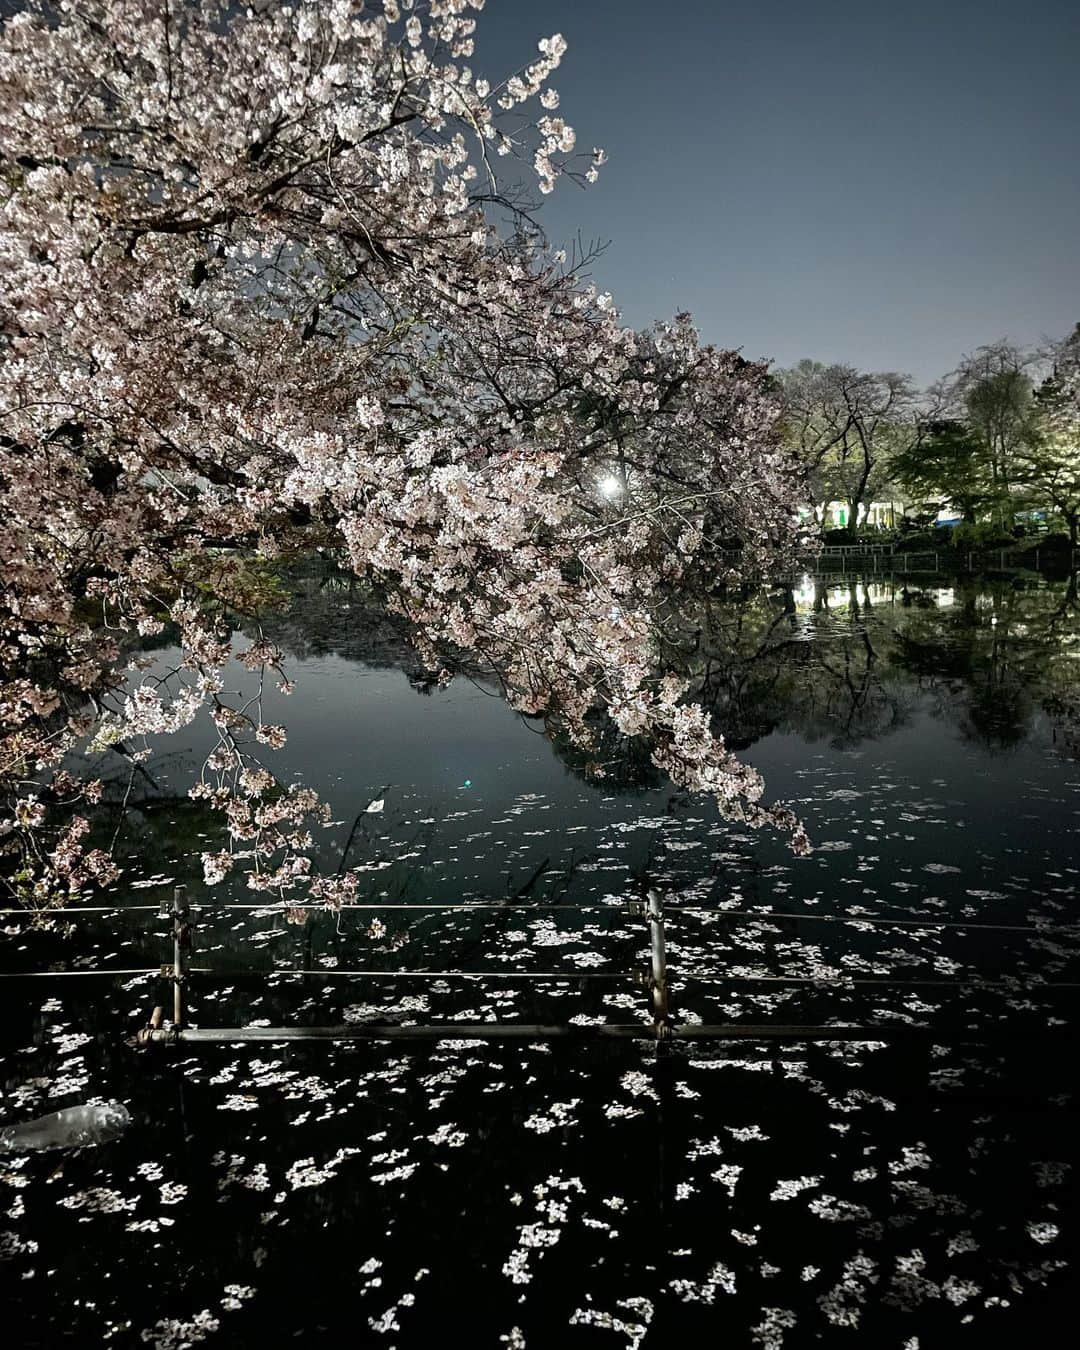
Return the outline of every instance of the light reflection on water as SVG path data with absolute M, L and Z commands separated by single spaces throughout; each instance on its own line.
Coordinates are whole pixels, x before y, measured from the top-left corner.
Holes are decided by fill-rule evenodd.
M 140 1061 L 119 1040 L 162 994 L 153 980 L 6 983 L 4 1106 L 17 1119 L 91 1097 L 124 1099 L 137 1121 L 122 1141 L 66 1160 L 36 1156 L 4 1169 L 0 1205 L 17 1343 L 44 1343 L 68 1326 L 83 1343 L 284 1343 L 295 1334 L 350 1334 L 362 1344 L 428 1345 L 452 1315 L 467 1316 L 479 1343 L 651 1344 L 673 1333 L 714 1336 L 719 1316 L 735 1344 L 796 1345 L 844 1326 L 875 1345 L 967 1335 L 977 1345 L 1064 1288 L 1076 1130 L 1072 1051 L 1047 1047 L 697 1046 L 658 1062 L 635 1046 L 230 1047 Z M 999 578 L 926 587 L 912 578 L 804 580 L 789 593 L 699 604 L 684 620 L 683 658 L 726 736 L 807 819 L 815 853 L 794 861 L 779 841 L 720 823 L 711 805 L 671 792 L 627 746 L 615 779 L 601 784 L 543 723 L 519 720 L 482 682 L 426 687 L 389 629 L 348 591 L 309 577 L 295 580 L 295 603 L 267 627 L 289 651 L 298 693 L 265 713 L 291 730 L 274 768 L 327 794 L 337 821 L 321 843 L 322 862 L 336 866 L 359 811 L 384 795 L 385 812 L 362 819 L 347 861 L 364 866 L 364 899 L 393 903 L 508 899 L 578 905 L 581 913 L 512 910 L 443 916 L 385 910 L 386 937 L 368 937 L 369 914 L 316 915 L 306 927 L 235 911 L 203 926 L 197 959 L 227 976 L 199 984 L 194 1007 L 203 1024 L 361 1020 L 632 1020 L 644 1017 L 644 993 L 629 980 L 533 988 L 481 980 L 423 985 L 251 977 L 249 972 L 359 966 L 629 972 L 643 964 L 643 928 L 622 906 L 646 882 L 704 913 L 672 915 L 668 940 L 677 1015 L 716 1021 L 929 1023 L 947 1033 L 1054 1027 L 1074 1017 L 1076 963 L 1078 617 L 1068 587 Z M 127 884 L 185 878 L 214 826 L 181 796 L 208 743 L 195 731 L 158 760 L 125 832 Z M 107 929 L 80 922 L 71 934 L 9 932 L 4 969 L 80 959 L 107 967 L 154 964 L 165 954 L 155 925 L 134 914 Z M 1037 934 L 866 925 L 873 916 L 1045 927 Z M 849 983 L 857 979 L 956 980 L 1020 981 L 1004 991 L 933 982 L 905 988 Z M 820 985 L 722 982 L 730 974 L 817 976 Z M 724 919 L 723 910 L 775 910 L 803 919 Z M 157 899 L 153 887 L 117 897 Z

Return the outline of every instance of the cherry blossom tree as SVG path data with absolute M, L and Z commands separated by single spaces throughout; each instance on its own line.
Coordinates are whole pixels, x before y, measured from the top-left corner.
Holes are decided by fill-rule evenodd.
M 226 611 L 244 606 L 244 562 L 319 547 L 334 553 L 412 624 L 423 657 L 439 670 L 453 651 L 471 650 L 493 664 L 514 707 L 553 718 L 586 749 L 601 717 L 650 743 L 653 761 L 681 785 L 713 795 L 729 818 L 779 825 L 805 850 L 803 831 L 783 807 L 763 808 L 760 776 L 730 755 L 681 681 L 659 667 L 657 638 L 681 580 L 701 559 L 714 513 L 741 540 L 747 576 L 789 563 L 796 541 L 797 479 L 778 445 L 764 367 L 701 344 L 687 316 L 639 335 L 561 253 L 551 251 L 497 169 L 526 165 L 544 195 L 561 179 L 593 180 L 604 154 L 580 155 L 550 80 L 567 46 L 559 34 L 540 41 L 535 58 L 497 86 L 469 70 L 479 0 L 266 2 L 245 11 L 219 0 L 33 0 L 4 23 L 0 50 L 0 479 L 5 517 L 0 574 L 0 844 L 7 884 L 31 904 L 46 904 L 116 877 L 107 849 L 88 848 L 89 811 L 101 787 L 71 772 L 73 751 L 110 745 L 136 762 L 156 737 L 208 714 L 218 742 L 190 790 L 226 819 L 229 848 L 203 858 L 210 882 L 241 866 L 252 886 L 295 903 L 346 899 L 356 881 L 313 875 L 310 833 L 329 813 L 308 789 L 280 785 L 268 764 L 287 733 L 263 721 L 260 701 L 230 699 L 221 676 L 231 651 Z M 165 684 L 139 674 L 138 641 L 175 628 L 183 662 Z M 274 645 L 258 639 L 239 655 L 247 667 L 290 687 Z M 633 462 L 638 490 L 609 500 L 597 487 L 614 464 Z

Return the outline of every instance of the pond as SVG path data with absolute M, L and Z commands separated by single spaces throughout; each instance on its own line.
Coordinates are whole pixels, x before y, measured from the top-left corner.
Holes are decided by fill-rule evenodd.
M 237 883 L 201 892 L 196 853 L 219 846 L 218 824 L 184 794 L 211 742 L 197 727 L 161 745 L 127 795 L 127 770 L 115 754 L 98 765 L 110 782 L 99 830 L 119 830 L 116 911 L 36 925 L 5 916 L 0 1125 L 90 1100 L 121 1100 L 133 1118 L 120 1139 L 76 1152 L 0 1156 L 0 1265 L 11 1344 L 284 1345 L 325 1334 L 364 1346 L 422 1346 L 467 1335 L 480 1346 L 649 1346 L 677 1334 L 769 1347 L 838 1342 L 927 1349 L 948 1339 L 977 1347 L 1045 1325 L 1064 1304 L 1075 1243 L 1076 1057 L 1080 779 L 1080 615 L 1073 586 L 1034 576 L 808 578 L 777 592 L 703 598 L 686 607 L 675 650 L 728 739 L 807 823 L 814 849 L 805 859 L 663 783 L 634 745 L 604 746 L 603 776 L 540 720 L 517 717 L 478 671 L 432 686 L 391 623 L 328 571 L 290 575 L 288 600 L 263 626 L 286 651 L 294 695 L 267 694 L 266 717 L 290 730 L 273 769 L 324 793 L 335 818 L 318 842 L 321 865 L 360 867 L 362 908 L 291 923 Z M 455 1042 L 453 1022 L 646 1022 L 647 925 L 627 905 L 651 886 L 664 896 L 673 1005 L 677 1022 L 932 1028 L 924 1040 L 737 1042 Z M 137 1051 L 125 1042 L 169 991 L 153 968 L 171 955 L 153 907 L 183 881 L 212 906 L 199 915 L 190 1010 L 199 1026 L 446 1023 L 446 1038 L 427 1044 L 229 1044 Z

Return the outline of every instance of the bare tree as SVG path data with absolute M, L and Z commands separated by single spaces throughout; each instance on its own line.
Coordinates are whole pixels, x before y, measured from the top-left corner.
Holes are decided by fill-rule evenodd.
M 852 524 L 857 523 L 862 509 L 888 481 L 888 466 L 893 456 L 910 448 L 920 435 L 917 396 L 911 377 L 895 372 L 861 372 L 846 364 L 825 365 L 805 360 L 778 375 L 785 407 L 784 429 L 787 442 L 803 463 L 810 486 L 812 504 L 817 509 L 832 499 L 847 504 Z

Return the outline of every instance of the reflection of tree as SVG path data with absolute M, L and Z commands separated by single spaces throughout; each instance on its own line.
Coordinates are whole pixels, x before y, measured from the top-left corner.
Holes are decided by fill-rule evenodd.
M 911 701 L 903 681 L 898 682 L 878 651 L 880 623 L 872 596 L 853 582 L 844 589 L 817 587 L 807 613 L 798 611 L 792 591 L 748 597 L 733 614 L 720 606 L 710 606 L 697 673 L 700 696 L 713 713 L 718 727 L 733 748 L 744 748 L 774 730 L 796 733 L 811 741 L 826 739 L 842 746 L 886 735 L 907 720 Z
M 332 655 L 371 666 L 401 668 L 420 679 L 422 664 L 410 640 L 407 622 L 386 610 L 371 594 L 356 585 L 355 578 L 326 564 L 290 571 L 282 582 L 288 589 L 288 601 L 260 616 L 261 631 L 288 655 L 301 660 Z
M 932 699 L 936 714 L 956 725 L 963 738 L 1004 749 L 1024 740 L 1031 715 L 1030 684 L 1016 659 L 1009 586 L 999 582 L 983 583 L 962 582 L 956 587 L 955 602 L 947 607 L 914 605 L 896 632 L 893 659 L 899 667 L 918 678 L 919 687 Z
M 797 594 L 792 590 L 704 602 L 694 608 L 696 648 L 686 665 L 697 677 L 699 693 L 731 746 L 742 749 L 775 729 L 842 746 L 884 737 L 905 724 L 919 704 L 954 726 L 964 738 L 999 750 L 1015 746 L 1027 736 L 1037 706 L 1049 713 L 1064 743 L 1075 744 L 1080 726 L 1080 672 L 1075 657 L 1080 628 L 1075 576 L 1065 589 L 1021 578 L 967 578 L 950 587 L 915 588 L 902 578 L 849 580 L 834 586 L 821 581 Z
M 1073 655 L 1080 641 L 1080 612 L 1075 575 L 1065 587 L 1019 577 L 962 577 L 949 586 L 918 587 L 909 577 L 822 579 L 795 589 L 735 591 L 679 597 L 666 622 L 664 659 L 688 673 L 730 747 L 739 751 L 777 730 L 844 747 L 886 737 L 906 724 L 917 706 L 926 708 L 973 742 L 1003 750 L 1023 741 L 1038 707 L 1051 717 L 1064 745 L 1080 740 L 1080 670 Z M 432 684 L 410 642 L 407 627 L 344 577 L 322 570 L 289 576 L 290 603 L 262 619 L 263 630 L 293 655 L 303 658 L 331 654 L 369 665 L 402 667 L 419 692 Z M 607 724 L 597 725 L 598 743 L 586 752 L 571 743 L 550 720 L 533 724 L 573 774 L 617 792 L 656 789 L 663 783 L 643 745 Z M 484 677 L 474 670 L 472 676 L 498 687 L 498 672 Z
M 991 581 L 966 579 L 956 586 L 956 604 L 904 632 L 902 654 L 908 667 L 924 674 L 939 699 L 941 712 L 956 724 L 966 738 L 996 748 L 1009 748 L 1026 739 L 1037 706 L 1050 710 L 1047 699 L 1055 689 L 1057 701 L 1076 688 L 1078 673 L 1069 655 L 1080 628 L 1074 581 L 1063 589 L 1017 578 L 998 578 Z
M 587 751 L 575 743 L 551 720 L 545 723 L 544 732 L 561 762 L 577 777 L 613 793 L 631 793 L 658 790 L 669 781 L 653 763 L 647 743 L 643 739 L 625 736 L 609 721 L 597 721 L 595 728 L 597 740 Z
M 127 778 L 125 774 L 105 781 L 105 791 L 101 802 L 92 815 L 92 842 L 104 847 L 112 838 L 117 837 L 116 860 L 128 878 L 164 873 L 177 882 L 198 884 L 203 879 L 199 858 L 201 851 L 224 846 L 227 842 L 223 822 L 205 803 L 174 792 L 153 780 L 139 784 L 139 790 L 131 795 L 125 792 Z
M 1041 680 L 1041 703 L 1053 726 L 1054 742 L 1061 751 L 1073 758 L 1080 758 L 1080 598 L 1078 594 L 1078 576 L 1073 572 L 1051 617 L 1054 640 Z

